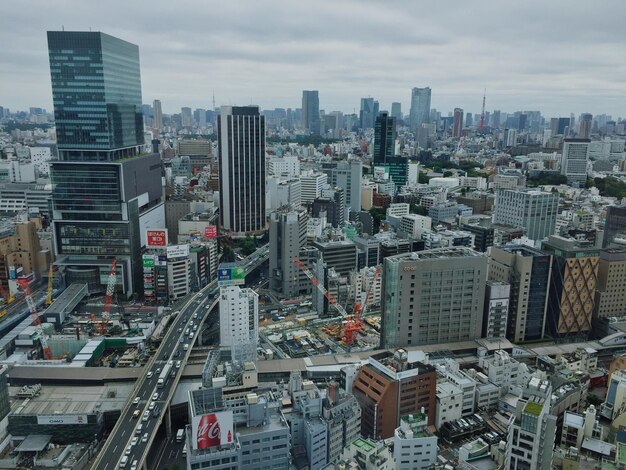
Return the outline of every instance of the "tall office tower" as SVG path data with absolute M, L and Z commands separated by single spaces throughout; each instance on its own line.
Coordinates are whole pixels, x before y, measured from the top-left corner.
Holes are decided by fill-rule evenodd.
M 201 108 L 198 108 L 194 110 L 194 114 L 193 114 L 195 122 L 197 123 L 200 128 L 202 128 L 206 127 L 207 123 L 206 114 L 206 110 Z
M 383 166 L 387 161 L 389 159 L 395 156 L 396 124 L 396 118 L 389 116 L 388 112 L 382 111 L 376 118 L 374 128 L 374 139 L 373 162 L 375 166 Z
M 493 219 L 494 223 L 522 227 L 528 238 L 535 240 L 540 240 L 554 233 L 558 208 L 559 198 L 558 193 L 551 193 L 528 189 L 504 189 L 497 191 L 495 209 Z
M 564 118 L 551 118 L 550 124 L 550 128 L 553 136 L 560 135 L 567 135 L 569 130 L 570 122 L 570 117 Z
M 344 211 L 346 215 L 350 212 L 359 212 L 361 209 L 362 162 L 358 159 L 350 159 L 346 161 L 332 162 L 322 162 L 322 170 L 328 177 L 329 184 L 334 187 L 340 187 L 345 189 L 345 199 L 346 209 L 350 209 Z
M 487 273 L 487 259 L 485 255 L 465 247 L 454 247 L 429 250 L 392 256 L 384 259 L 383 275 L 381 348 L 390 348 L 471 340 L 481 337 L 482 320 Z
M 159 100 L 155 100 L 153 101 L 154 123 L 154 128 L 157 130 L 161 130 L 163 127 L 163 121 L 162 108 L 161 101 Z
M 572 183 L 585 184 L 587 179 L 587 169 L 590 139 L 565 139 L 563 145 L 561 165 L 561 174 L 566 176 L 568 183 Z
M 492 247 L 489 256 L 489 279 L 508 283 L 511 285 L 506 337 L 514 342 L 530 341 L 544 339 L 548 294 L 548 288 L 550 284 L 552 263 L 551 255 L 527 246 L 514 244 L 508 244 L 501 247 Z
M 158 154 L 145 154 L 141 108 L 141 89 L 138 46 L 100 32 L 79 32 L 49 31 L 48 44 L 59 160 L 50 163 L 52 187 L 52 223 L 57 264 L 66 266 L 67 282 L 87 282 L 91 293 L 104 291 L 112 260 L 117 259 L 119 290 L 128 295 L 140 291 L 142 284 L 142 247 L 145 243 L 145 228 L 165 227 L 164 207 L 161 198 L 161 162 Z
M 220 216 L 222 229 L 234 236 L 259 235 L 266 229 L 265 210 L 265 187 L 266 183 L 265 146 L 265 117 L 260 115 L 258 106 L 235 107 L 231 106 L 222 106 L 218 122 L 218 151 L 220 190 Z
M 422 124 L 431 122 L 430 121 L 431 90 L 429 86 L 425 88 L 413 88 L 411 97 L 410 120 L 410 126 L 412 130 L 418 129 Z
M 190 107 L 182 107 L 181 110 L 181 123 L 182 127 L 191 127 L 193 124 L 193 118 L 192 111 Z
M 466 114 L 465 127 L 472 127 L 474 121 L 472 113 L 468 113 Z M 477 119 L 479 119 L 479 115 L 477 113 Z
M 319 102 L 319 92 L 316 90 L 303 90 L 302 95 L 302 125 L 303 129 L 308 130 L 311 135 L 320 135 L 321 129 Z
M 397 120 L 395 121 L 401 120 L 402 118 L 401 103 L 399 102 L 393 102 L 391 108 L 391 116 Z
M 243 344 L 258 344 L 258 294 L 251 289 L 237 286 L 220 287 L 220 300 L 219 304 L 220 326 L 220 346 L 225 347 L 230 347 Z
M 603 249 L 609 246 L 618 238 L 626 239 L 626 205 L 620 206 L 609 206 L 607 209 L 604 228 L 603 245 Z
M 270 217 L 269 240 L 270 253 L 269 260 L 269 286 L 271 290 L 282 293 L 286 298 L 295 298 L 302 293 L 301 271 L 293 262 L 293 258 L 299 258 L 300 250 L 305 246 L 308 216 L 306 210 L 286 210 L 271 213 Z M 305 283 L 304 289 L 306 292 L 307 287 Z
M 509 423 L 505 456 L 506 462 L 505 468 L 512 470 L 551 470 L 554 444 L 556 435 L 557 421 L 556 416 L 550 415 L 550 410 L 552 394 L 552 387 L 549 381 L 532 378 L 527 386 L 522 392 L 522 396 L 518 399 L 513 421 Z
M 323 187 L 327 184 L 328 178 L 327 174 L 313 171 L 314 170 L 307 170 L 301 174 L 300 178 L 301 184 L 301 202 L 306 205 L 312 203 L 314 199 L 318 198 L 321 194 Z
M 374 119 L 376 118 L 375 103 L 378 103 L 372 98 L 361 98 L 360 111 L 360 129 L 369 129 L 374 127 Z
M 505 338 L 506 334 L 511 285 L 505 282 L 488 280 L 486 283 L 485 298 L 485 307 L 483 329 L 483 337 L 490 338 Z
M 594 317 L 601 319 L 616 316 L 622 316 L 626 310 L 626 289 L 624 289 L 624 279 L 626 271 L 626 248 L 607 249 L 601 250 L 598 271 L 598 277 L 595 301 L 595 308 Z
M 503 140 L 504 146 L 508 148 L 517 146 L 517 130 L 515 129 L 508 129 L 508 128 L 504 130 L 504 135 Z
M 490 126 L 494 128 L 494 129 L 498 129 L 500 128 L 501 118 L 501 111 L 499 110 L 494 110 L 492 114 L 490 122 Z
M 463 109 L 459 108 L 455 108 L 454 110 L 453 133 L 453 137 L 459 138 L 461 136 L 463 128 Z
M 546 322 L 552 337 L 558 337 L 580 335 L 587 335 L 591 330 L 591 324 L 594 308 L 599 259 L 599 251 L 587 242 L 579 242 L 574 239 L 568 239 L 558 236 L 551 236 L 548 241 L 543 243 L 542 250 L 552 255 L 552 273 L 548 296 L 547 318 Z
M 426 414 L 428 424 L 433 425 L 435 421 L 436 407 L 436 391 L 437 373 L 435 368 L 418 360 L 409 362 L 407 350 L 399 349 L 392 353 L 387 351 L 370 356 L 358 371 L 353 383 L 352 392 L 361 407 L 361 435 L 378 439 L 385 439 L 393 436 L 403 416 L 421 413 Z

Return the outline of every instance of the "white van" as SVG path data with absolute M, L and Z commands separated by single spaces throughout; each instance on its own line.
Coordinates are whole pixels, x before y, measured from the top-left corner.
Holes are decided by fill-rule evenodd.
M 120 469 L 125 468 L 128 461 L 128 456 L 123 456 L 120 461 L 119 467 Z
M 140 423 L 136 429 L 135 432 L 136 436 L 137 435 L 141 434 L 142 428 L 142 424 Z

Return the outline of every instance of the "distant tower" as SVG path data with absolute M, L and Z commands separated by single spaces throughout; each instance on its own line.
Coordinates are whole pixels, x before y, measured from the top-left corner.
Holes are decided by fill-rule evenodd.
M 316 90 L 303 90 L 302 95 L 302 127 L 307 130 L 308 130 L 311 135 L 320 135 L 321 125 L 320 120 L 319 97 L 319 92 Z
M 160 131 L 161 130 L 163 126 L 162 117 L 162 110 L 161 101 L 159 100 L 155 100 L 153 101 L 154 123 L 154 127 L 155 129 Z
M 430 119 L 431 91 L 431 87 L 421 88 L 416 88 L 418 87 L 412 89 L 410 114 L 410 127 L 414 130 L 420 127 L 424 123 L 429 123 Z
M 453 137 L 457 138 L 461 137 L 463 126 L 463 109 L 459 108 L 454 108 L 453 129 Z
M 585 139 L 589 139 L 591 134 L 592 120 L 592 114 L 587 113 L 583 113 L 580 118 L 579 131 L 579 138 Z
M 484 91 L 482 103 L 482 107 L 480 120 L 479 125 L 479 130 L 483 130 L 484 129 L 485 121 L 485 113 L 486 93 L 486 89 L 485 87 Z

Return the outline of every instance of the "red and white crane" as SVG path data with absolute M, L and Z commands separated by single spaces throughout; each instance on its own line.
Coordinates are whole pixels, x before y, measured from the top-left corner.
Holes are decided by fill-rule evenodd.
M 107 331 L 108 323 L 110 319 L 110 312 L 113 294 L 115 289 L 115 285 L 117 281 L 116 268 L 117 264 L 117 260 L 115 257 L 112 261 L 111 268 L 108 277 L 107 281 L 107 285 L 103 308 L 102 313 L 102 318 L 100 331 L 102 335 L 105 335 Z
M 344 343 L 348 345 L 353 344 L 357 334 L 362 330 L 362 317 L 365 313 L 371 299 L 371 293 L 380 275 L 380 266 L 377 265 L 373 279 L 368 287 L 363 303 L 357 302 L 355 304 L 352 317 L 348 319 L 348 320 L 344 327 Z
M 36 330 L 39 335 L 45 359 L 52 359 L 52 355 L 50 347 L 48 346 L 46 337 L 41 326 L 41 322 L 37 310 L 37 308 L 32 296 L 28 281 L 25 279 L 18 279 L 18 283 L 25 293 L 25 297 L 31 316 L 34 327 L 35 326 Z
M 339 313 L 343 317 L 347 317 L 348 315 L 344 308 L 339 304 L 336 300 L 319 281 L 307 267 L 297 258 L 293 258 L 292 262 L 306 275 L 311 282 L 324 296 L 328 301 Z

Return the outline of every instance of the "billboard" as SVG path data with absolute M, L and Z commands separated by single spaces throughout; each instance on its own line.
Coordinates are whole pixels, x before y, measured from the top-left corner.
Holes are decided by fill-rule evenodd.
M 218 268 L 218 285 L 222 287 L 234 285 L 241 285 L 245 284 L 245 268 L 234 263 L 221 263 Z
M 179 257 L 185 257 L 189 255 L 189 244 L 184 244 L 182 245 L 173 245 L 167 247 L 167 259 Z
M 217 236 L 217 227 L 213 225 L 208 225 L 210 226 L 205 227 L 205 238 L 210 239 L 216 238 Z
M 42 425 L 75 425 L 88 424 L 87 415 L 37 415 L 37 424 Z
M 146 268 L 152 268 L 155 266 L 155 262 L 157 258 L 156 256 L 152 255 L 143 255 L 143 267 Z
M 168 234 L 167 229 L 147 229 L 146 232 L 146 247 L 151 248 L 162 248 L 167 246 L 168 240 Z
M 191 445 L 194 450 L 201 449 L 205 449 L 221 445 L 226 445 L 232 443 L 234 439 L 233 416 L 232 410 L 224 411 L 194 416 L 192 419 L 192 440 Z

